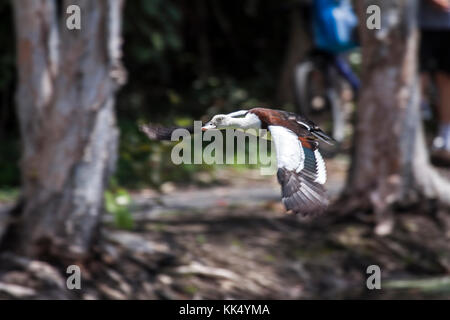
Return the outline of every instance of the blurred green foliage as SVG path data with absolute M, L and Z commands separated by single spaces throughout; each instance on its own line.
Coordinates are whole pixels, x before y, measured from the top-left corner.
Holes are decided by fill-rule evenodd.
M 131 198 L 129 194 L 125 189 L 115 186 L 114 187 L 115 183 L 112 183 L 112 186 L 104 193 L 106 211 L 114 216 L 115 226 L 119 228 L 126 229 L 132 229 L 134 226 L 134 222 L 129 208 L 131 204 Z
M 401 290 L 409 290 L 422 291 L 426 293 L 443 293 L 450 292 L 450 279 L 447 275 L 443 277 L 434 278 L 416 279 L 412 279 L 394 280 L 386 281 L 383 285 L 384 288 L 394 289 Z
M 133 0 L 125 3 L 123 28 L 124 38 L 124 63 L 129 74 L 128 82 L 118 94 L 116 107 L 119 127 L 121 131 L 119 157 L 115 179 L 118 185 L 128 188 L 157 187 L 167 181 L 182 183 L 194 181 L 199 171 L 213 174 L 213 167 L 205 165 L 173 165 L 169 158 L 172 145 L 151 142 L 138 129 L 137 123 L 149 122 L 186 125 L 205 116 L 257 105 L 266 105 L 272 102 L 280 68 L 284 57 L 289 27 L 287 13 L 282 10 L 279 1 L 250 0 L 236 1 L 180 0 Z M 2 32 L 0 36 L 2 47 L 0 58 L 0 187 L 18 187 L 20 183 L 19 162 L 20 155 L 19 132 L 14 110 L 15 81 L 16 83 L 14 32 Z M 0 24 L 3 30 L 11 30 L 14 23 L 10 1 L 0 1 Z
M 206 165 L 191 165 L 187 164 L 175 165 L 171 160 L 171 151 L 174 143 L 168 142 L 160 142 L 150 141 L 143 133 L 139 132 L 138 128 L 135 122 L 127 122 L 123 121 L 121 127 L 121 141 L 120 145 L 118 167 L 116 173 L 116 178 L 120 185 L 130 188 L 139 188 L 149 186 L 156 188 L 160 187 L 165 181 L 172 181 L 178 183 L 186 183 L 194 180 L 194 175 L 200 171 L 212 171 L 214 167 Z M 187 121 L 192 124 L 192 119 Z
M 19 196 L 19 190 L 16 188 L 1 188 L 0 191 L 0 203 L 9 203 L 13 202 L 17 200 Z
M 265 101 L 272 99 L 278 78 L 279 69 L 283 60 L 289 26 L 286 22 L 286 13 L 281 10 L 281 4 L 277 1 L 248 0 L 244 1 L 225 1 L 187 0 L 181 1 L 163 0 L 139 0 L 127 3 L 124 18 L 124 62 L 130 75 L 128 83 L 119 95 L 118 107 L 119 115 L 136 119 L 137 115 L 149 120 L 158 121 L 165 120 L 169 122 L 177 116 L 188 116 L 196 118 L 207 113 L 209 108 L 215 107 L 223 111 L 233 110 L 243 102 L 256 100 Z
M 180 183 L 195 182 L 198 171 L 213 173 L 214 166 L 202 165 L 174 165 L 170 160 L 171 144 L 150 142 L 138 129 L 136 124 L 149 122 L 168 124 L 188 125 L 202 117 L 268 103 L 273 96 L 283 55 L 288 27 L 280 10 L 280 4 L 274 1 L 252 1 L 233 2 L 197 0 L 193 1 L 143 1 L 127 2 L 124 19 L 124 62 L 130 75 L 129 80 L 118 96 L 117 108 L 121 135 L 119 160 L 116 177 L 119 184 L 128 188 L 138 188 L 146 186 L 158 187 L 166 181 Z M 279 12 L 279 16 L 273 17 L 273 12 Z M 201 49 L 204 44 L 208 50 Z

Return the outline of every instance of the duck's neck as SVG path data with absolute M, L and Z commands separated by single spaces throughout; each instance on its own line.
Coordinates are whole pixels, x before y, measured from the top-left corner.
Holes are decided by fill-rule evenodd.
M 261 127 L 261 122 L 259 118 L 259 117 L 252 113 L 247 113 L 246 117 L 240 118 L 231 118 L 230 121 L 230 127 L 234 128 L 247 129 L 251 129 L 249 128 L 256 129 L 260 129 Z

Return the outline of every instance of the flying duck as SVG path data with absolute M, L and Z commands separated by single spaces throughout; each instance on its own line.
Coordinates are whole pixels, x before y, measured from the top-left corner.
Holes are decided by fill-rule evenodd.
M 232 129 L 268 129 L 275 146 L 277 161 L 277 179 L 281 186 L 282 196 L 282 201 L 287 211 L 307 216 L 323 212 L 329 203 L 324 186 L 327 177 L 325 163 L 318 149 L 319 140 L 331 144 L 335 141 L 323 132 L 320 128 L 311 121 L 295 113 L 265 108 L 254 108 L 249 110 L 242 110 L 227 114 L 215 115 L 210 121 L 203 125 L 202 130 L 234 128 Z M 164 140 L 170 140 L 171 132 L 178 127 L 167 128 L 148 126 L 140 127 L 151 139 Z M 185 128 L 192 132 L 194 128 Z

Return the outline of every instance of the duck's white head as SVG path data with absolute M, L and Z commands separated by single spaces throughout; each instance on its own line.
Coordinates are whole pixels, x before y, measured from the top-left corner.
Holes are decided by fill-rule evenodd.
M 257 129 L 261 127 L 261 121 L 256 115 L 245 110 L 235 112 L 228 114 L 220 114 L 216 115 L 208 122 L 202 127 L 203 132 L 204 131 L 212 129 L 225 129 L 229 128 L 236 129 L 246 129 L 253 128 Z
M 229 128 L 232 126 L 232 117 L 229 116 L 225 114 L 220 114 L 216 115 L 208 122 L 202 127 L 202 130 L 218 129 L 222 129 Z

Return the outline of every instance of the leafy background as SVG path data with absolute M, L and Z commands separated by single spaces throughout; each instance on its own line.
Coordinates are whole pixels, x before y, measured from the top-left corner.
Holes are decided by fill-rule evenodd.
M 117 204 L 115 199 L 121 197 L 127 190 L 148 187 L 157 188 L 169 181 L 180 184 L 203 182 L 196 179 L 198 171 L 211 175 L 210 181 L 214 181 L 214 167 L 206 165 L 174 165 L 170 160 L 171 145 L 150 142 L 138 129 L 138 124 L 146 122 L 186 125 L 195 120 L 204 120 L 214 113 L 231 111 L 241 107 L 273 104 L 276 87 L 287 44 L 289 21 L 282 5 L 287 2 L 255 0 L 238 1 L 136 0 L 126 2 L 124 13 L 124 62 L 129 74 L 128 81 L 118 95 L 116 109 L 121 134 L 118 165 L 110 189 L 105 196 L 108 211 L 113 212 L 122 225 L 130 227 L 132 222 L 123 220 L 125 207 Z M 1 49 L 0 57 L 0 201 L 16 199 L 20 184 L 20 139 L 14 101 L 16 76 L 14 31 L 10 27 L 14 25 L 11 2 L 0 1 L 0 24 L 3 30 L 11 30 L 0 34 Z

